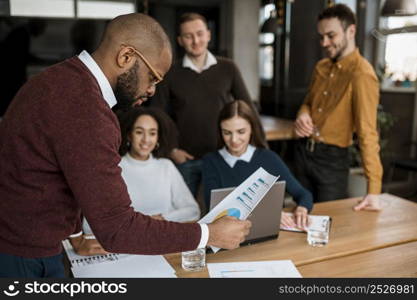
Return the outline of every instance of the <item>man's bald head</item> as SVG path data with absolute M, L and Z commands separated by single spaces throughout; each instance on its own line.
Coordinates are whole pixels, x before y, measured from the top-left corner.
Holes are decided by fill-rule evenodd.
M 132 46 L 143 53 L 147 57 L 158 58 L 163 50 L 168 51 L 172 53 L 171 45 L 168 37 L 159 23 L 149 16 L 141 13 L 133 13 L 125 15 L 121 15 L 113 19 L 108 25 L 105 31 L 101 42 L 98 51 L 102 50 L 111 51 L 118 51 L 122 44 Z
M 91 55 L 105 75 L 114 91 L 117 100 L 120 107 L 130 107 L 133 105 L 140 104 L 155 93 L 156 84 L 161 80 L 168 71 L 172 62 L 172 52 L 170 43 L 166 34 L 160 25 L 152 18 L 146 15 L 137 13 L 122 15 L 117 17 L 110 22 L 106 29 L 98 49 Z

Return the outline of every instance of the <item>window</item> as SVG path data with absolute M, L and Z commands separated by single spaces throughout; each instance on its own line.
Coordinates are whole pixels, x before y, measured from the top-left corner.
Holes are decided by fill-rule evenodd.
M 393 34 L 389 34 L 386 39 L 385 50 L 385 55 L 384 59 L 386 68 L 385 71 L 387 74 L 391 74 L 391 79 L 395 81 L 396 80 L 403 81 L 407 80 L 414 81 L 417 79 L 417 32 L 412 32 L 406 28 L 417 24 L 417 15 L 409 17 L 388 17 L 387 26 L 389 29 L 398 28 L 402 28 L 402 33 Z
M 382 85 L 384 88 L 401 87 L 412 90 L 417 79 L 417 15 L 412 16 L 388 17 L 381 17 L 380 22 L 380 30 L 373 32 L 374 36 L 378 39 L 380 44 L 379 59 L 383 75 L 383 81 Z
M 110 1 L 84 0 L 78 0 L 77 16 L 80 18 L 108 19 L 111 19 L 119 15 L 135 12 L 135 6 L 134 1 L 121 1 L 123 0 L 115 1 Z
M 345 4 L 347 6 L 356 14 L 356 10 L 357 2 L 356 0 L 335 0 L 335 4 Z
M 272 85 L 272 81 L 274 72 L 274 41 L 275 37 L 273 33 L 260 33 L 259 37 L 260 47 L 259 57 L 260 77 L 262 84 L 268 86 Z M 260 20 L 259 27 L 271 16 L 271 14 L 275 9 L 275 4 L 267 4 L 261 8 L 259 20 Z
M 111 19 L 122 14 L 132 13 L 136 11 L 136 0 L 35 0 L 0 0 L 0 15 L 6 15 L 24 17 L 41 17 L 64 18 L 77 18 L 100 19 Z
M 74 11 L 74 0 L 39 0 L 35 1 L 31 0 L 9 0 L 10 10 L 10 16 L 45 17 L 69 18 L 73 18 L 75 16 Z

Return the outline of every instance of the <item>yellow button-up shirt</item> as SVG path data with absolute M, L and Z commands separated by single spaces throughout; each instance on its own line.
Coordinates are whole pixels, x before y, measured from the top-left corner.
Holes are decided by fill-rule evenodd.
M 315 68 L 309 90 L 305 100 L 297 115 L 308 112 L 316 128 L 313 137 L 316 141 L 341 147 L 347 147 L 351 145 L 353 132 L 357 133 L 365 174 L 368 180 L 368 193 L 377 194 L 381 193 L 382 167 L 379 156 L 379 139 L 376 122 L 377 118 L 377 108 L 379 100 L 379 83 L 372 66 L 364 59 L 357 50 L 338 61 L 334 62 L 327 58 L 318 62 Z

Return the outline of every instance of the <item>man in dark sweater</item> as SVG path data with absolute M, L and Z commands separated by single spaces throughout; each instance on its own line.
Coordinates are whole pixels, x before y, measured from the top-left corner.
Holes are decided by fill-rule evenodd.
M 177 165 L 192 193 L 196 196 L 199 185 L 201 181 L 202 156 L 217 149 L 217 121 L 220 111 L 225 104 L 235 99 L 245 100 L 251 105 L 250 97 L 237 66 L 229 59 L 213 56 L 207 48 L 210 40 L 210 32 L 208 28 L 206 19 L 201 15 L 194 13 L 186 13 L 179 19 L 179 31 L 178 42 L 184 49 L 186 53 L 182 61 L 176 62 L 168 73 L 165 80 L 158 89 L 150 104 L 165 109 L 176 123 L 179 134 L 178 147 L 173 150 L 171 157 Z
M 190 250 L 208 245 L 230 249 L 238 247 L 249 230 L 250 223 L 232 218 L 224 218 L 209 225 L 185 224 L 156 220 L 134 211 L 118 165 L 120 161 L 118 150 L 121 139 L 118 122 L 111 109 L 116 103 L 122 107 L 140 104 L 155 92 L 155 86 L 170 68 L 172 55 L 168 38 L 158 23 L 148 16 L 140 14 L 130 14 L 115 18 L 109 23 L 99 48 L 90 56 L 85 50 L 79 55 L 49 68 L 26 83 L 19 91 L 0 125 L 0 277 L 63 277 L 63 268 L 60 254 L 62 250 L 61 241 L 71 235 L 80 235 L 78 242 L 73 246 L 78 250 L 89 241 L 81 235 L 80 213 L 86 217 L 100 243 L 106 251 L 140 254 L 160 254 Z

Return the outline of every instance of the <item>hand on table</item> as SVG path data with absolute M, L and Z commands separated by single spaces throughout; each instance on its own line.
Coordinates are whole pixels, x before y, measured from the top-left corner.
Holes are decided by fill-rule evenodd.
M 297 206 L 293 213 L 294 213 L 294 217 L 296 222 L 296 224 L 299 229 L 306 230 L 309 224 L 308 215 L 308 209 L 302 206 Z
M 71 238 L 70 240 L 76 253 L 80 255 L 88 256 L 95 255 L 101 255 L 108 254 L 97 240 L 98 239 L 87 239 L 83 234 L 82 236 L 75 238 Z
M 282 212 L 281 217 L 281 227 L 286 228 L 297 228 L 301 230 L 305 231 L 307 227 L 309 225 L 308 214 L 308 209 L 302 206 L 298 206 L 294 209 L 293 214 Z
M 380 198 L 378 194 L 367 194 L 363 199 L 359 201 L 357 205 L 352 208 L 356 211 L 364 210 L 369 211 L 378 211 L 382 210 L 382 207 L 380 202 Z

